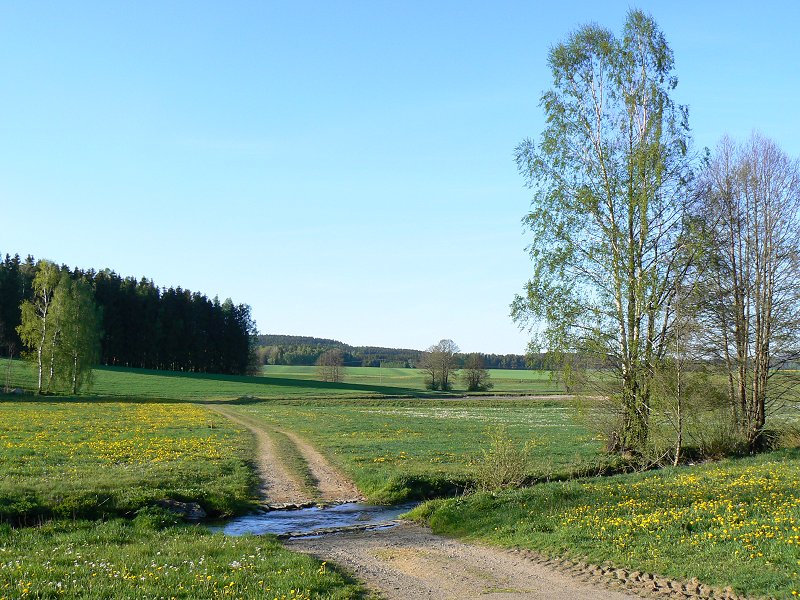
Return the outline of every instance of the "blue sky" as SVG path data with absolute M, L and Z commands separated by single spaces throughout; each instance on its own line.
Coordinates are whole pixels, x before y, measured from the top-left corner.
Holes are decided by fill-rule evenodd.
M 520 223 L 531 198 L 513 164 L 513 148 L 524 137 L 538 137 L 544 125 L 538 99 L 551 82 L 546 63 L 548 49 L 581 25 L 592 21 L 619 32 L 631 5 L 652 13 L 675 52 L 678 102 L 688 104 L 696 148 L 713 147 L 724 133 L 743 139 L 755 129 L 776 140 L 791 156 L 800 156 L 800 38 L 796 31 L 800 10 L 796 3 L 666 2 L 281 2 L 4 2 L 0 3 L 0 251 L 47 258 L 74 266 L 103 268 L 250 304 L 261 332 L 330 337 L 354 344 L 422 348 L 449 337 L 467 351 L 522 353 L 528 338 L 508 318 L 509 304 L 529 276 L 525 234 Z

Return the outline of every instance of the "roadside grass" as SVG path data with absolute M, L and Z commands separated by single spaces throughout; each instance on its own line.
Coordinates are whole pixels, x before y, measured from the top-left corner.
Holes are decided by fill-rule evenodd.
M 16 529 L 0 525 L 0 598 L 156 598 L 201 599 L 230 597 L 293 600 L 351 600 L 365 597 L 359 585 L 348 576 L 311 557 L 286 551 L 273 536 L 229 537 L 200 526 L 176 526 L 160 528 L 148 514 L 130 521 L 119 519 L 103 522 L 77 521 L 54 521 L 41 526 Z
M 131 515 L 139 509 L 164 499 L 199 502 L 209 514 L 226 515 L 240 512 L 253 504 L 256 481 L 247 463 L 254 453 L 253 439 L 246 431 L 197 405 L 148 401 L 50 400 L 46 401 L 0 398 L 0 520 L 28 523 L 51 517 L 106 517 L 110 515 Z
M 245 415 L 259 419 L 268 427 L 289 429 L 304 437 L 353 478 L 360 490 L 372 502 L 387 504 L 453 494 L 475 486 L 475 465 L 487 443 L 487 434 L 498 426 L 504 426 L 511 438 L 519 444 L 531 444 L 529 481 L 555 479 L 602 472 L 609 468 L 609 457 L 600 452 L 602 445 L 581 423 L 578 417 L 581 407 L 577 402 L 565 400 L 479 398 L 481 399 L 366 401 L 368 400 L 234 402 L 227 405 Z
M 432 501 L 412 511 L 411 518 L 428 523 L 436 533 L 512 547 L 530 548 L 548 555 L 580 559 L 682 579 L 696 578 L 713 586 L 733 586 L 738 593 L 787 599 L 800 595 L 800 450 L 786 450 L 749 458 L 588 480 L 541 484 L 531 488 L 497 493 L 478 493 L 465 497 Z

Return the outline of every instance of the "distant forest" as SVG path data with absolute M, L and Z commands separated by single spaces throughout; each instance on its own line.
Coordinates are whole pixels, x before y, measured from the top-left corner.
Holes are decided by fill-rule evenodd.
M 63 264 L 60 271 L 68 272 L 73 279 L 84 279 L 91 284 L 97 305 L 102 309 L 101 363 L 105 365 L 179 371 L 243 374 L 256 362 L 251 341 L 257 330 L 247 304 L 234 304 L 229 298 L 223 302 L 180 287 L 160 288 L 151 279 L 123 277 L 109 269 L 95 270 L 70 269 Z M 18 356 L 23 348 L 16 328 L 21 322 L 20 304 L 32 298 L 32 283 L 37 270 L 36 262 L 31 255 L 22 261 L 18 255 L 7 255 L 0 266 L 0 352 L 6 356 Z
M 314 365 L 322 353 L 333 348 L 342 350 L 345 366 L 388 367 L 398 367 L 413 368 L 417 366 L 423 353 L 419 350 L 361 346 L 352 346 L 336 340 L 312 337 L 263 334 L 258 336 L 256 351 L 260 364 L 279 365 Z M 515 354 L 498 355 L 478 353 L 483 359 L 487 368 L 498 369 L 546 369 L 543 355 L 526 356 Z M 460 354 L 456 357 L 461 365 L 466 358 L 467 354 Z

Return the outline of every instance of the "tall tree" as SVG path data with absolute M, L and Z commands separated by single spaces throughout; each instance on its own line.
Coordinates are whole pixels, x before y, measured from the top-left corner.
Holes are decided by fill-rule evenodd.
M 328 350 L 321 354 L 316 363 L 317 371 L 318 375 L 322 381 L 340 383 L 343 378 L 343 354 L 341 349 L 337 348 L 333 348 Z
M 423 354 L 421 366 L 426 372 L 426 384 L 429 389 L 448 391 L 453 387 L 450 378 L 452 371 L 458 366 L 456 354 L 459 350 L 458 346 L 450 339 L 442 339 L 436 344 L 428 348 Z
M 33 280 L 33 301 L 25 300 L 21 306 L 21 323 L 18 328 L 18 332 L 23 343 L 29 350 L 37 365 L 37 394 L 41 394 L 43 387 L 45 366 L 52 364 L 53 357 L 52 352 L 56 344 L 57 334 L 55 295 L 55 291 L 60 279 L 59 269 L 54 263 L 42 260 L 37 265 L 37 272 Z
M 25 287 L 21 270 L 21 261 L 19 255 L 12 257 L 6 253 L 4 262 L 0 264 L 0 344 L 0 351 L 11 357 L 21 345 L 17 329 L 20 324 L 20 306 L 24 298 L 23 294 Z
M 596 25 L 585 25 L 549 52 L 554 86 L 541 97 L 547 124 L 538 145 L 526 138 L 516 149 L 517 166 L 534 192 L 530 213 L 524 218 L 533 235 L 529 250 L 535 268 L 524 293 L 512 303 L 512 316 L 518 323 L 532 325 L 543 322 L 542 334 L 532 341 L 531 350 L 544 347 L 557 356 L 592 355 L 607 358 L 614 368 L 613 386 L 607 393 L 618 401 L 619 421 L 615 434 L 621 451 L 639 451 L 648 444 L 651 385 L 654 369 L 666 350 L 673 318 L 671 300 L 686 269 L 678 260 L 686 206 L 689 132 L 686 108 L 676 105 L 670 96 L 678 82 L 673 74 L 673 53 L 653 19 L 639 10 L 629 11 L 621 38 Z
M 753 451 L 764 442 L 762 437 L 770 405 L 779 402 L 788 390 L 789 377 L 778 369 L 800 358 L 800 162 L 789 157 L 773 142 L 755 133 L 746 144 L 737 144 L 728 138 L 722 140 L 704 172 L 702 213 L 707 224 L 708 266 L 706 271 L 703 322 L 707 326 L 707 352 L 726 366 L 729 398 L 734 421 Z
M 466 358 L 462 375 L 468 391 L 487 391 L 493 387 L 482 355 L 478 353 L 471 353 Z
M 102 318 L 102 311 L 97 307 L 91 286 L 84 279 L 73 279 L 65 272 L 56 291 L 58 311 L 57 316 L 59 335 L 59 340 L 56 350 L 57 379 L 63 383 L 72 394 L 76 394 L 83 384 L 91 383 L 92 367 L 99 362 Z

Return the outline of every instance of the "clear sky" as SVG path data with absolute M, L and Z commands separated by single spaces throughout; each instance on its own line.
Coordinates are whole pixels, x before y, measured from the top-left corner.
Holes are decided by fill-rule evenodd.
M 0 19 L 0 251 L 51 259 L 72 266 L 103 268 L 250 304 L 261 332 L 329 337 L 353 344 L 421 348 L 450 337 L 465 351 L 521 353 L 528 337 L 509 320 L 509 304 L 527 279 L 530 268 L 521 222 L 531 199 L 513 163 L 513 148 L 524 137 L 538 137 L 544 125 L 538 99 L 551 82 L 546 62 L 548 49 L 582 24 L 593 21 L 620 33 L 629 6 L 645 9 L 655 17 L 674 51 L 679 84 L 675 99 L 689 106 L 696 147 L 713 147 L 724 133 L 743 139 L 755 129 L 776 140 L 790 155 L 800 156 L 800 38 L 797 2 L 470 2 L 301 2 L 21 2 L 1 0 Z

